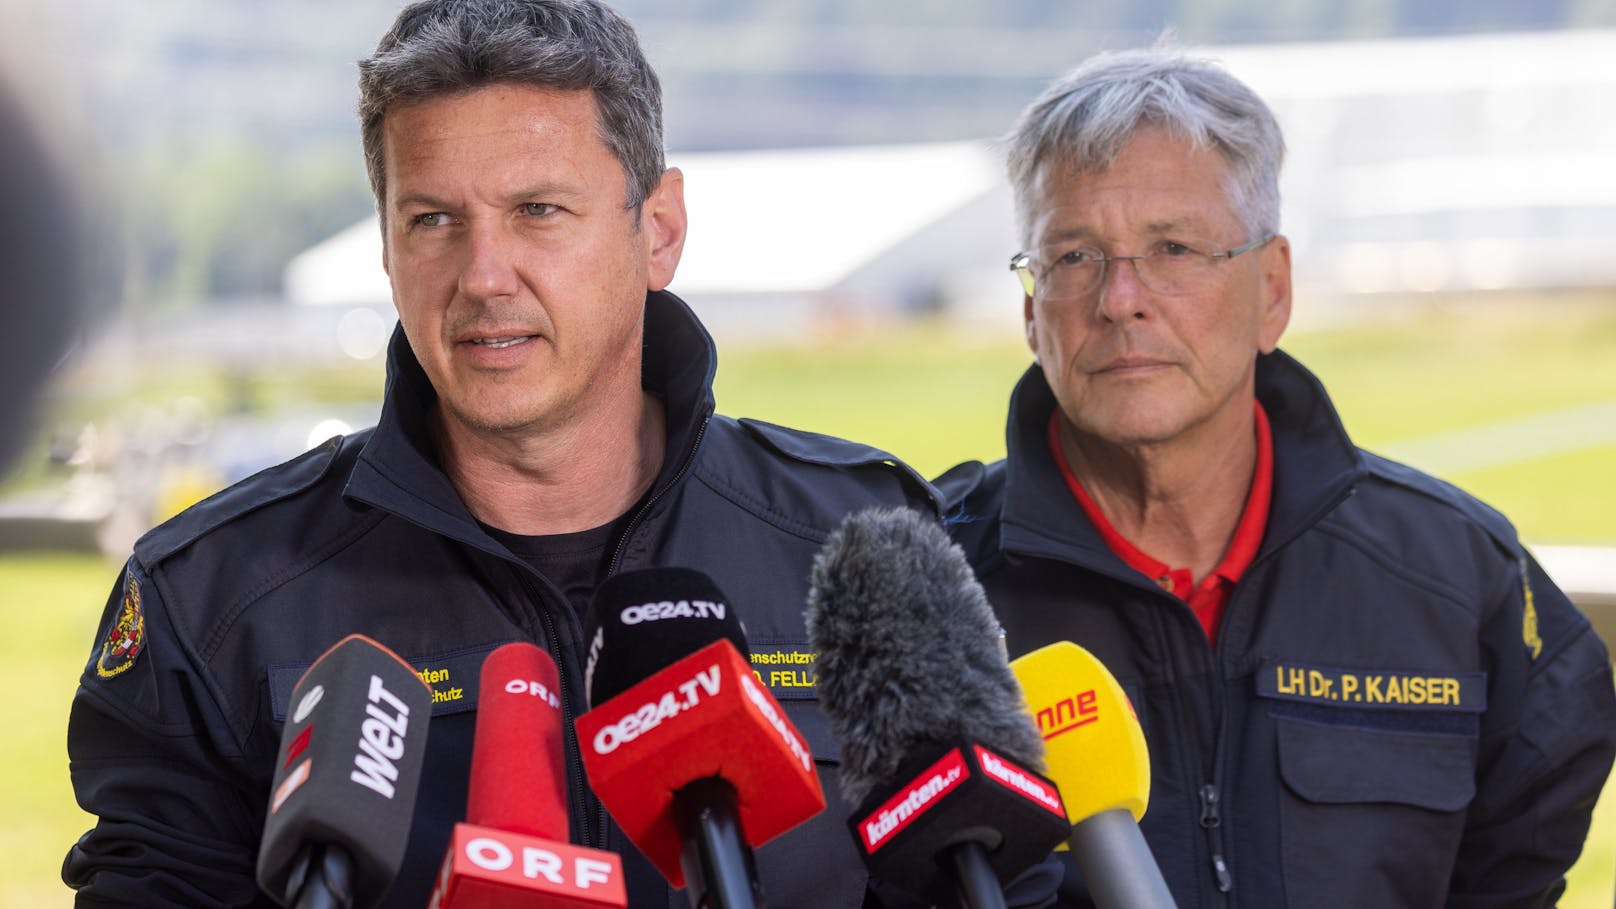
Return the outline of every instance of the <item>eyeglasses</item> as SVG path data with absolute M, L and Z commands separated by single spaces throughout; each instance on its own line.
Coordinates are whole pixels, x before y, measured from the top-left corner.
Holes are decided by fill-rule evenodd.
M 1139 281 L 1151 292 L 1166 295 L 1183 295 L 1202 289 L 1213 281 L 1220 260 L 1227 260 L 1265 244 L 1275 237 L 1270 234 L 1222 252 L 1206 253 L 1178 241 L 1161 240 L 1141 256 L 1108 256 L 1094 246 L 1049 246 L 1030 252 L 1017 253 L 1010 261 L 1010 269 L 1016 273 L 1027 295 L 1050 301 L 1066 300 L 1086 296 L 1102 285 L 1109 262 L 1125 260 L 1133 263 Z

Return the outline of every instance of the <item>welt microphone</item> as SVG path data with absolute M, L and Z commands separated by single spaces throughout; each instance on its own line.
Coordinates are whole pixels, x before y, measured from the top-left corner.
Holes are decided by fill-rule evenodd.
M 747 909 L 761 904 L 751 850 L 823 810 L 824 800 L 810 750 L 776 701 L 748 666 L 746 639 L 734 610 L 710 578 L 692 569 L 662 568 L 612 575 L 597 591 L 586 630 L 589 649 L 584 679 L 591 709 L 575 721 L 581 756 L 594 792 L 625 834 L 674 887 L 686 887 L 693 908 Z
M 489 654 L 482 665 L 467 804 L 467 822 L 455 825 L 446 857 L 430 900 L 428 909 L 622 909 L 627 903 L 620 858 L 612 853 L 569 845 L 562 716 L 557 666 L 545 650 L 527 642 L 505 644 Z
M 1098 909 L 1171 909 L 1176 905 L 1137 824 L 1147 806 L 1150 782 L 1149 758 L 1140 724 L 1121 686 L 1100 661 L 1076 644 L 1058 641 L 1022 656 L 1011 663 L 1043 738 L 1051 776 L 1059 786 L 1074 824 L 1069 839 L 1071 852 Z
M 379 902 L 395 878 L 406 848 L 424 754 L 432 697 L 430 688 L 403 659 L 369 638 L 351 634 L 322 655 L 293 686 L 291 714 L 283 731 L 256 875 L 260 887 L 281 905 L 317 909 L 373 906 Z
M 951 903 L 950 891 L 971 907 L 1004 907 L 1002 885 L 1047 856 L 1071 831 L 1056 785 L 1041 776 L 1044 749 L 999 644 L 999 624 L 962 553 L 936 524 L 907 509 L 871 509 L 850 515 L 818 554 L 812 571 L 807 618 L 810 640 L 817 650 L 818 694 L 842 747 L 842 781 L 849 800 L 858 803 L 849 823 L 872 875 L 940 905 Z

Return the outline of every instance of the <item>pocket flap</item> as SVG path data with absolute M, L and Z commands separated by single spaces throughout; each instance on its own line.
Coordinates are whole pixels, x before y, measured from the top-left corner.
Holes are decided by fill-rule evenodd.
M 1475 795 L 1476 742 L 1468 737 L 1447 734 L 1381 730 L 1325 724 L 1277 716 L 1278 753 L 1281 774 L 1287 786 L 1299 796 L 1314 803 L 1401 803 L 1438 811 L 1454 811 L 1464 808 Z

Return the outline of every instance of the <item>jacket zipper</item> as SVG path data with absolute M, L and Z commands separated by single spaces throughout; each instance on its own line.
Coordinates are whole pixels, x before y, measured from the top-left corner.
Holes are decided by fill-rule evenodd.
M 1219 893 L 1226 896 L 1233 888 L 1232 872 L 1226 853 L 1226 846 L 1222 825 L 1222 807 L 1224 775 L 1224 757 L 1229 721 L 1228 704 L 1224 702 L 1225 681 L 1217 653 L 1219 644 L 1223 638 L 1221 634 L 1217 640 L 1208 641 L 1205 649 L 1214 682 L 1211 693 L 1215 718 L 1213 733 L 1213 761 L 1210 781 L 1201 787 L 1201 825 L 1206 834 L 1213 879 Z M 1225 620 L 1234 607 L 1239 590 L 1238 584 L 1231 592 L 1224 608 Z M 1191 614 L 1190 621 L 1200 630 L 1200 622 Z
M 585 776 L 574 724 L 575 717 L 567 671 L 558 671 L 562 707 L 566 774 L 568 779 L 570 796 L 575 799 L 583 814 L 579 827 L 583 846 L 594 848 L 605 848 L 605 826 L 601 807 L 597 799 L 591 798 L 584 781 Z M 546 646 L 560 668 L 561 661 L 559 637 L 551 611 L 543 606 L 544 598 L 535 586 L 526 566 L 519 566 L 517 571 L 534 602 L 541 604 L 537 610 L 546 635 Z M 598 839 L 590 834 L 595 829 L 602 830 Z
M 1222 825 L 1222 809 L 1225 741 L 1228 722 L 1227 705 L 1223 703 L 1223 677 L 1216 658 L 1217 642 L 1210 642 L 1207 651 L 1216 682 L 1212 695 L 1218 714 L 1214 732 L 1212 772 L 1210 782 L 1202 786 L 1199 793 L 1201 806 L 1200 823 L 1206 834 L 1213 878 L 1219 894 L 1227 895 L 1233 890 L 1232 872 L 1226 853 Z M 1305 523 L 1311 527 L 1355 492 L 1355 487 L 1350 487 Z M 1277 548 L 1259 553 L 1245 569 L 1242 581 L 1261 563 L 1270 559 Z M 1237 582 L 1225 607 L 1225 618 L 1231 612 L 1242 589 Z M 1189 619 L 1199 630 L 1199 623 L 1192 614 Z
M 1222 829 L 1222 797 L 1223 755 L 1227 712 L 1223 703 L 1222 678 L 1217 665 L 1214 643 L 1206 640 L 1204 629 L 1187 604 L 1176 597 L 1168 595 L 1175 605 L 1181 621 L 1189 625 L 1207 661 L 1213 681 L 1208 695 L 1214 712 L 1211 748 L 1213 758 L 1210 778 L 1198 791 L 1201 827 L 1205 833 L 1213 882 L 1219 894 L 1227 895 L 1232 889 L 1232 872 L 1225 854 Z M 1174 694 L 1181 711 L 1185 709 L 1185 697 Z M 1200 764 L 1201 771 L 1205 773 L 1205 764 Z
M 1206 830 L 1214 878 L 1219 892 L 1226 894 L 1232 890 L 1232 877 L 1226 859 L 1222 853 L 1221 820 L 1219 804 L 1220 795 L 1216 783 L 1208 783 L 1201 788 L 1201 826 Z
M 687 448 L 684 459 L 669 482 L 652 494 L 633 516 L 623 530 L 608 566 L 606 576 L 610 577 L 618 573 L 627 544 L 653 506 L 664 497 L 667 492 L 677 487 L 691 468 L 712 416 L 710 412 L 702 418 L 693 443 Z M 608 848 L 610 834 L 607 814 L 600 808 L 598 800 L 592 800 L 595 832 L 600 848 Z M 569 724 L 568 740 L 576 747 L 575 737 Z M 579 778 L 582 779 L 581 760 Z
M 709 413 L 700 423 L 694 440 L 687 450 L 683 461 L 671 479 L 648 499 L 630 520 L 619 539 L 606 573 L 608 577 L 617 573 L 623 555 L 628 542 L 641 523 L 644 517 L 657 502 L 669 491 L 678 486 L 691 467 L 711 418 Z

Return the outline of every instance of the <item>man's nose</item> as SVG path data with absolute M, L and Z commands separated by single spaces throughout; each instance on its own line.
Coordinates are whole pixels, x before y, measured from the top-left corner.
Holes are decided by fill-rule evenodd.
M 1129 319 L 1143 319 L 1149 291 L 1142 282 L 1140 269 L 1144 256 L 1109 256 L 1106 261 L 1106 266 L 1099 291 L 1099 314 L 1108 321 L 1120 322 Z
M 460 274 L 459 289 L 464 296 L 481 300 L 515 295 L 520 283 L 517 274 L 517 244 L 508 231 L 498 224 L 484 223 L 473 225 L 468 232 L 464 266 Z

